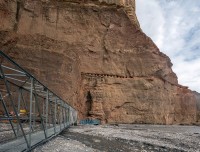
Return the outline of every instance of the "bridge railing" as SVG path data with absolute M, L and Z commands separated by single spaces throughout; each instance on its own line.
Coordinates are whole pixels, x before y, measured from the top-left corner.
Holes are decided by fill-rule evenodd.
M 49 89 L 45 86 L 32 75 L 25 70 L 21 67 L 9 57 L 0 50 L 0 135 L 2 135 L 0 141 L 0 151 L 14 150 L 15 151 L 29 151 L 39 144 L 46 141 L 52 137 L 60 133 L 64 129 L 77 122 L 77 111 Z

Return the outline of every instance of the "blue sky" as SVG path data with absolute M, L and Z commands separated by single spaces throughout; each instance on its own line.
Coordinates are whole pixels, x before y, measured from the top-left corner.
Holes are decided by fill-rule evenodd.
M 185 86 L 187 86 L 192 90 L 200 92 L 200 0 L 136 0 L 136 13 L 142 29 L 155 43 L 160 49 L 164 53 L 169 56 L 173 64 L 173 71 L 177 74 L 179 83 Z

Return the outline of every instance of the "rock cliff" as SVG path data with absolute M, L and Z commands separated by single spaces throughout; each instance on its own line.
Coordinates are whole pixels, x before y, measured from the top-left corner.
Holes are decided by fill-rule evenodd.
M 197 110 L 197 115 L 196 118 L 197 116 L 197 120 L 196 124 L 200 125 L 200 93 L 199 93 L 195 91 L 192 93 L 194 93 L 196 98 L 196 102 L 197 108 L 196 106 Z
M 190 124 L 197 122 L 197 100 L 193 92 L 188 89 L 178 84 L 177 77 L 171 68 L 172 64 L 169 58 L 159 50 L 149 37 L 146 36 L 141 30 L 135 14 L 135 2 L 132 0 L 127 1 L 119 0 L 112 1 L 106 0 L 83 0 L 33 0 L 2 0 L 0 3 L 0 15 L 1 19 L 0 28 L 0 49 L 6 53 L 26 69 L 31 72 L 38 78 L 64 99 L 70 102 L 72 106 L 76 107 L 79 112 L 79 119 L 83 119 L 88 117 L 100 119 L 104 123 L 144 123 L 167 124 Z

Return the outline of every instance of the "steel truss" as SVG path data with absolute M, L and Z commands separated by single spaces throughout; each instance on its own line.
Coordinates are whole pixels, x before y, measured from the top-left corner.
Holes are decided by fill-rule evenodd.
M 77 111 L 40 82 L 36 78 L 21 67 L 4 53 L 0 50 L 0 124 L 8 127 L 4 129 L 1 125 L 0 128 L 0 135 L 6 136 L 0 140 L 0 151 L 29 151 L 38 145 L 48 140 L 54 136 L 58 134 L 64 129 L 77 122 Z

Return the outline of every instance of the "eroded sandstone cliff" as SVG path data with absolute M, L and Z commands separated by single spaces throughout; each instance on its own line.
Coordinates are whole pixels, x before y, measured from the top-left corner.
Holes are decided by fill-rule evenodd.
M 72 106 L 76 107 L 79 112 L 79 119 L 83 119 L 88 117 L 97 118 L 103 122 L 112 123 L 146 123 L 169 124 L 190 124 L 197 122 L 197 100 L 194 95 L 189 89 L 178 84 L 176 75 L 171 68 L 172 65 L 170 59 L 158 49 L 151 39 L 144 34 L 140 28 L 135 14 L 134 1 L 114 1 L 104 0 L 100 1 L 56 0 L 2 0 L 0 3 L 0 49 L 9 55 L 16 61 L 43 82 L 64 99 L 70 102 Z
M 192 92 L 195 94 L 196 99 L 196 103 L 197 107 L 196 106 L 197 110 L 197 116 L 196 114 L 197 119 L 196 124 L 200 125 L 200 93 L 199 93 L 195 91 Z

